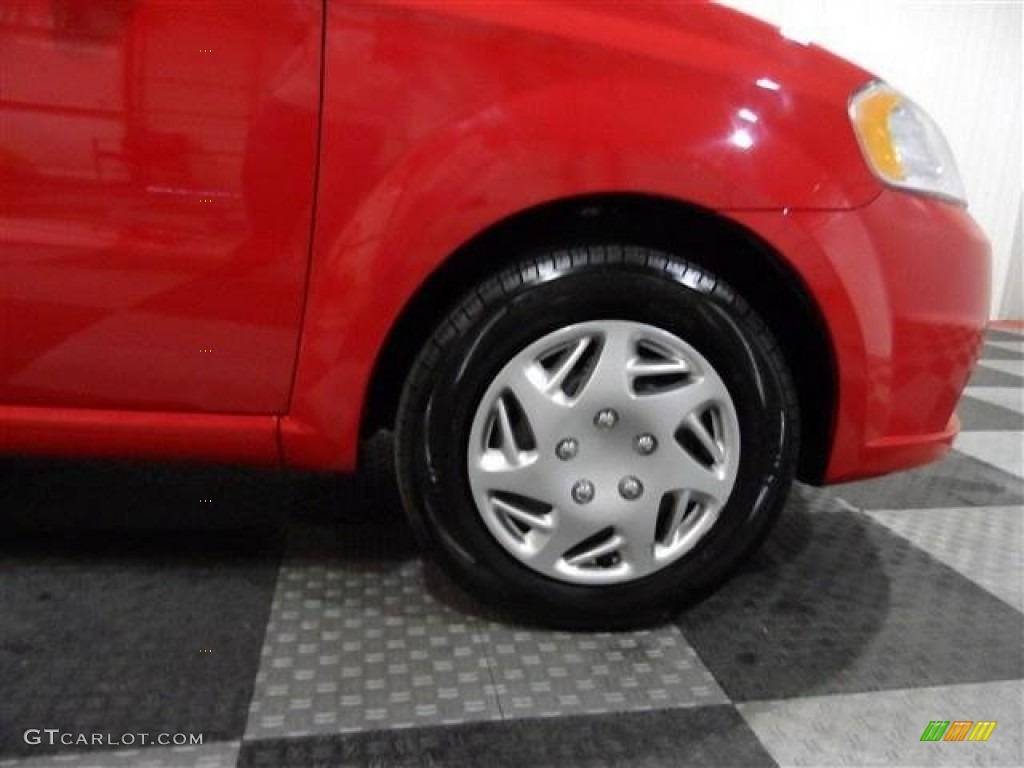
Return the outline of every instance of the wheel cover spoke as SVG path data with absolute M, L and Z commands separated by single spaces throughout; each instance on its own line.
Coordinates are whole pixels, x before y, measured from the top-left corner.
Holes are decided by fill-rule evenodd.
M 563 389 L 567 380 L 577 367 L 586 351 L 598 342 L 592 337 L 584 336 L 575 341 L 566 353 L 559 358 L 553 371 L 549 371 L 536 364 L 530 370 L 539 372 L 540 379 L 543 383 L 541 389 L 551 397 Z
M 525 459 L 523 463 L 515 465 L 506 464 L 502 455 L 498 461 L 492 456 L 481 457 L 473 469 L 485 483 L 490 491 L 528 497 L 546 496 L 544 486 L 549 474 L 537 466 L 537 458 L 535 454 Z
M 598 403 L 604 399 L 620 397 L 628 392 L 626 366 L 628 361 L 630 340 L 628 330 L 623 326 L 616 324 L 608 324 L 602 330 L 600 337 L 600 344 L 593 371 L 585 385 L 580 398 L 591 404 Z
M 496 511 L 529 528 L 544 532 L 551 532 L 555 526 L 552 514 L 538 512 L 525 505 L 518 504 L 506 497 L 495 494 L 492 498 L 491 502 Z
M 658 509 L 656 500 L 652 498 L 648 503 L 622 519 L 618 527 L 624 535 L 627 548 L 625 559 L 633 570 L 643 574 L 656 570 L 655 558 L 657 514 Z
M 725 448 L 719 439 L 705 425 L 696 412 L 691 412 L 686 419 L 685 426 L 688 430 L 697 440 L 706 453 L 708 453 L 716 465 L 723 463 L 725 459 Z M 718 419 L 713 414 L 712 419 Z
M 738 418 L 728 390 L 708 360 L 683 340 L 651 325 L 621 320 L 600 320 L 560 328 L 528 345 L 498 372 L 476 406 L 466 459 L 470 489 L 481 519 L 499 543 L 524 565 L 551 578 L 577 584 L 614 584 L 644 577 L 680 559 L 698 545 L 718 519 L 733 490 L 739 465 L 740 441 Z
M 511 421 L 506 398 L 499 398 L 496 403 L 496 416 L 495 421 L 498 432 L 500 444 L 500 449 L 506 461 L 510 465 L 515 466 L 521 463 L 521 454 Z

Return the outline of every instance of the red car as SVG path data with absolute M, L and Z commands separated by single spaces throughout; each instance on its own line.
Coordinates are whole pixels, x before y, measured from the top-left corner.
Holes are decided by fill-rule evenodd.
M 978 353 L 988 305 L 989 245 L 968 214 L 954 162 L 939 129 L 914 102 L 857 67 L 735 12 L 711 4 L 390 0 L 210 0 L 9 0 L 0 11 L 0 449 L 8 453 L 140 456 L 352 471 L 362 437 L 393 428 L 400 488 L 412 523 L 438 559 L 468 587 L 535 620 L 582 626 L 630 623 L 658 617 L 718 585 L 762 539 L 785 500 L 792 478 L 824 485 L 906 468 L 942 457 L 958 429 L 952 412 Z

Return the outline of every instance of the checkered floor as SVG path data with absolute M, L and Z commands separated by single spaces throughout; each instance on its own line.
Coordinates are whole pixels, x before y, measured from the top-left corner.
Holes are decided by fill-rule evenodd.
M 12 462 L 0 498 L 0 766 L 393 766 L 968 765 L 1024 765 L 1024 457 L 1024 335 L 994 331 L 959 411 L 965 428 L 947 461 L 911 473 L 823 490 L 796 487 L 780 525 L 752 563 L 724 589 L 663 628 L 620 634 L 570 634 L 510 626 L 474 603 L 419 557 L 398 511 L 384 456 L 360 477 L 347 479 L 217 468 L 17 460 Z M 26 744 L 27 728 L 78 734 L 202 733 L 202 747 L 133 749 Z M 996 720 L 988 743 L 922 743 L 919 739 L 930 720 Z

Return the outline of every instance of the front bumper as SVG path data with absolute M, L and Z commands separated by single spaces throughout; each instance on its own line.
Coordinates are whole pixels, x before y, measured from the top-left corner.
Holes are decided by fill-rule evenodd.
M 807 285 L 822 311 L 835 351 L 838 387 L 833 439 L 824 482 L 832 483 L 891 472 L 936 460 L 948 451 L 960 425 L 953 412 L 980 352 L 989 309 L 990 249 L 987 239 L 965 209 L 929 198 L 887 190 L 865 207 L 847 211 L 755 212 L 734 217 L 760 234 L 788 260 Z

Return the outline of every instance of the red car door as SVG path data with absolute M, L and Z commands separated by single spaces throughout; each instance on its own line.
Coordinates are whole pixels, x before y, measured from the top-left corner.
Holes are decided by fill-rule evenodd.
M 0 404 L 169 411 L 268 413 L 287 409 L 303 302 L 313 201 L 320 83 L 322 6 L 320 0 L 261 0 L 201 2 L 174 0 L 9 0 L 0 7 Z

